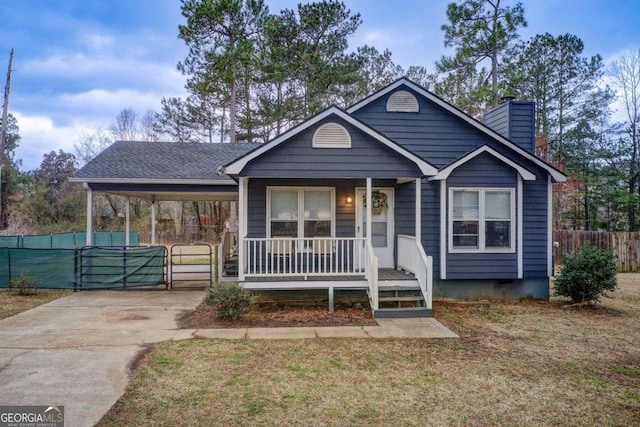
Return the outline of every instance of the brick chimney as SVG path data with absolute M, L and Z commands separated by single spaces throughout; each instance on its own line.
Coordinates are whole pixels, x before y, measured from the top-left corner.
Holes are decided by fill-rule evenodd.
M 535 151 L 535 103 L 531 101 L 516 101 L 514 96 L 502 96 L 500 105 L 485 113 L 484 118 L 484 123 L 493 130 L 517 144 L 524 149 L 532 153 Z

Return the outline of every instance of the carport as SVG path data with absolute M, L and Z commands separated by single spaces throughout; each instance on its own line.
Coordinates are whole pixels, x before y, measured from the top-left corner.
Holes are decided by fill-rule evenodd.
M 117 141 L 76 172 L 69 180 L 75 182 L 82 183 L 87 192 L 87 246 L 92 246 L 94 206 L 94 192 L 102 192 L 126 198 L 125 220 L 127 237 L 130 230 L 130 203 L 132 198 L 151 200 L 151 244 L 156 245 L 156 203 L 160 201 L 238 201 L 238 184 L 229 177 L 217 175 L 217 169 L 261 145 L 253 143 L 218 144 L 128 141 Z

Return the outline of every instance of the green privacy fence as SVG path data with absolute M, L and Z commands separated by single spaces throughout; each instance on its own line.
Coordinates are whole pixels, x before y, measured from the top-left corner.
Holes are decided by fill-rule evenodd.
M 67 233 L 40 235 L 6 236 L 0 236 L 0 248 L 18 248 L 41 249 L 72 249 L 85 247 L 86 241 L 86 232 L 71 232 Z M 93 245 L 98 246 L 125 246 L 126 242 L 126 233 L 118 231 L 95 231 L 93 234 Z M 139 232 L 131 232 L 129 246 L 137 246 L 139 243 Z
M 8 287 L 12 279 L 24 275 L 32 276 L 37 279 L 40 287 L 52 289 L 95 289 L 124 288 L 155 285 L 166 283 L 166 265 L 167 249 L 161 245 L 153 247 L 86 247 L 79 249 L 43 249 L 21 248 L 0 248 L 0 287 Z

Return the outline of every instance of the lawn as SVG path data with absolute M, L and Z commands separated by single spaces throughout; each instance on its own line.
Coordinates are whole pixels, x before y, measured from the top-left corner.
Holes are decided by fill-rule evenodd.
M 0 289 L 0 319 L 6 318 L 49 302 L 70 294 L 70 291 L 60 290 L 38 290 L 35 295 L 19 296 L 14 290 L 4 289 Z
M 620 288 L 611 299 L 604 299 L 601 308 L 568 307 L 563 301 L 506 303 L 436 303 L 434 309 L 435 317 L 462 337 L 458 340 L 335 339 L 284 341 L 244 341 L 198 340 L 165 343 L 157 346 L 142 359 L 125 394 L 99 424 L 103 426 L 151 425 L 254 426 L 290 425 L 313 426 L 374 425 L 378 426 L 469 425 L 541 426 L 640 425 L 640 275 L 622 274 L 619 278 Z

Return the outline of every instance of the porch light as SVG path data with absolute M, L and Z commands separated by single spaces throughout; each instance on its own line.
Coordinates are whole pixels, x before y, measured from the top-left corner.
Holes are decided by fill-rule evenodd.
M 347 195 L 346 200 L 346 204 L 350 205 L 351 203 L 352 205 L 353 200 L 351 195 Z

